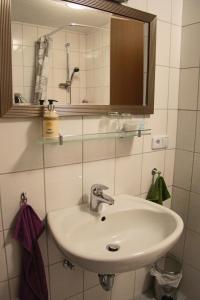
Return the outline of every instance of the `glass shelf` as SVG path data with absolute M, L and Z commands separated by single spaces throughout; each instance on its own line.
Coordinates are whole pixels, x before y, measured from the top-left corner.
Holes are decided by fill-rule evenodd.
M 44 144 L 58 144 L 62 145 L 63 143 L 70 142 L 81 141 L 96 140 L 101 139 L 118 138 L 122 139 L 123 138 L 129 138 L 136 137 L 134 136 L 140 137 L 144 135 L 151 135 L 151 129 L 140 129 L 142 130 L 124 131 L 115 132 L 97 133 L 92 134 L 76 135 L 61 135 L 55 138 L 41 138 L 39 141 L 39 143 Z

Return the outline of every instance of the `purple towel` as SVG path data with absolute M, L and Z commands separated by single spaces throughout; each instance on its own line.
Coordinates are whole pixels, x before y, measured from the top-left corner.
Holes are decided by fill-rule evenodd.
M 44 224 L 39 218 L 32 208 L 32 207 L 24 203 L 21 207 L 17 217 L 17 219 L 14 231 L 13 238 L 17 240 L 21 245 L 23 249 L 22 260 L 22 276 L 20 284 L 19 295 L 20 300 L 48 300 L 48 292 L 45 273 L 44 266 L 39 246 L 37 241 L 40 236 L 44 230 Z

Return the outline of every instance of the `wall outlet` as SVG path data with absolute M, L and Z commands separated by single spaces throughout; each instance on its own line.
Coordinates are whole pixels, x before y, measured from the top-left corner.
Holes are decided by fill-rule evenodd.
M 153 136 L 152 139 L 152 150 L 160 149 L 164 149 L 168 148 L 168 136 L 166 135 L 156 135 L 158 136 Z

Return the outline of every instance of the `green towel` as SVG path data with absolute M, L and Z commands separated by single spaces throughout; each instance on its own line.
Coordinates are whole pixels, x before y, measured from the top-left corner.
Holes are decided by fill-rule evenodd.
M 158 175 L 157 179 L 152 183 L 150 188 L 146 199 L 159 204 L 162 205 L 164 201 L 170 198 L 170 194 L 168 190 L 165 182 L 163 177 L 159 175 Z

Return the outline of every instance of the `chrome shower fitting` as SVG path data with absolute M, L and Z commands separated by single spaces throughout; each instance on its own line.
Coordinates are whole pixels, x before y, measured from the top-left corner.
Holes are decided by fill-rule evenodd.
M 64 83 L 60 83 L 59 86 L 61 88 L 67 89 L 71 87 L 75 73 L 79 72 L 79 68 L 77 67 L 76 66 L 73 70 L 73 71 L 69 80 L 68 80 Z
M 67 79 L 65 83 L 61 83 L 60 82 L 59 87 L 65 89 L 71 88 L 72 83 L 74 75 L 77 72 L 79 72 L 79 68 L 77 67 L 74 68 L 70 78 L 69 62 L 69 51 L 70 43 L 67 43 L 64 45 L 66 49 L 67 66 Z

